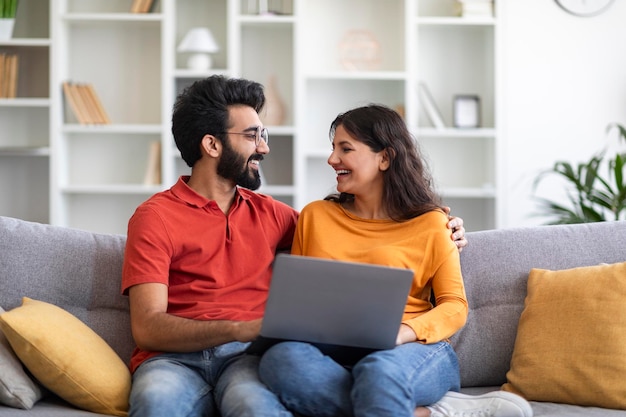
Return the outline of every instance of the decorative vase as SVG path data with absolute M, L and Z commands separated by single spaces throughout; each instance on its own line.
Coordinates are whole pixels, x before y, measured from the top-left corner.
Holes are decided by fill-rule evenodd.
M 0 40 L 7 40 L 12 38 L 12 36 L 15 20 L 14 18 L 0 18 Z
M 272 75 L 269 78 L 264 90 L 266 101 L 264 109 L 261 114 L 261 119 L 266 126 L 279 126 L 284 124 L 285 120 L 285 105 L 280 95 L 276 81 L 276 77 Z

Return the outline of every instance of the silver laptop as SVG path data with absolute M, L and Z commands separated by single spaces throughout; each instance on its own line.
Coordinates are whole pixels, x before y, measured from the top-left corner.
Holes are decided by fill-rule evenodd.
M 278 254 L 274 262 L 273 274 L 260 335 L 247 350 L 251 353 L 261 353 L 270 346 L 280 341 L 289 340 L 310 342 L 333 350 L 337 347 L 351 347 L 363 353 L 394 347 L 413 277 L 413 270 L 292 255 Z

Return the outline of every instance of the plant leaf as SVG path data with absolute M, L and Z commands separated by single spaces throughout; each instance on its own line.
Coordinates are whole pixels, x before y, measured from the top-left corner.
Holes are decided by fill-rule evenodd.
M 556 175 L 564 179 L 569 206 L 543 198 L 535 197 L 543 210 L 547 215 L 556 218 L 551 224 L 557 224 L 606 221 L 609 214 L 616 220 L 620 220 L 626 212 L 626 153 L 617 153 L 611 157 L 607 157 L 605 149 L 591 157 L 589 161 L 574 165 L 565 161 L 557 161 L 551 169 L 541 172 L 536 178 L 533 184 L 533 190 L 536 191 L 539 184 L 549 175 Z M 626 128 L 619 124 L 615 123 L 608 126 L 607 130 L 618 129 L 618 140 L 626 142 Z M 608 174 L 603 177 L 603 173 Z

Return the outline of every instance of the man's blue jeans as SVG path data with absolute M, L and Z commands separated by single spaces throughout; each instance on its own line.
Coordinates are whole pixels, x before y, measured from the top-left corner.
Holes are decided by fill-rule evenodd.
M 264 416 L 272 417 L 283 416 L 292 416 L 269 389 L 259 380 L 258 373 L 259 357 L 242 353 L 249 344 L 233 342 L 199 352 L 187 353 L 166 353 L 150 359 L 141 364 L 133 375 L 133 380 L 130 398 L 130 417 L 210 417 L 214 416 L 231 417 Z
M 460 390 L 460 377 L 457 356 L 448 342 L 429 344 L 409 343 L 398 346 L 393 349 L 374 352 L 366 356 L 350 369 L 340 365 L 311 344 L 298 342 L 283 342 L 270 348 L 262 357 L 259 370 L 261 380 L 275 392 L 288 409 L 301 414 L 319 417 L 358 416 L 412 416 L 415 407 L 433 404 L 443 397 L 446 392 Z

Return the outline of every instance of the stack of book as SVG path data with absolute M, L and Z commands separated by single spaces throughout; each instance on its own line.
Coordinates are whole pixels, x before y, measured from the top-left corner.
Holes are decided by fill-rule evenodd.
M 131 8 L 131 13 L 146 13 L 150 12 L 151 8 L 153 5 L 154 0 L 133 0 L 133 2 Z
M 15 98 L 17 94 L 18 66 L 18 62 L 19 60 L 18 55 L 12 54 L 0 53 L 0 98 Z
M 110 120 L 95 91 L 91 84 L 81 84 L 69 82 L 63 82 L 63 89 L 65 98 L 76 118 L 80 124 L 111 124 Z
M 465 17 L 476 18 L 493 17 L 493 0 L 456 0 L 460 16 Z

